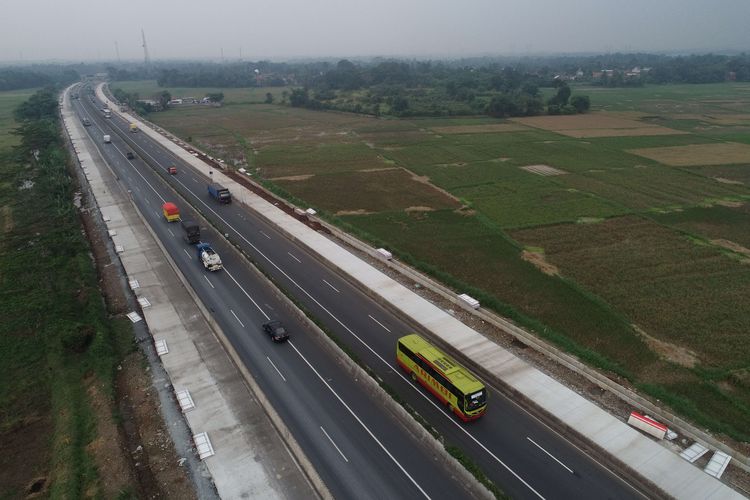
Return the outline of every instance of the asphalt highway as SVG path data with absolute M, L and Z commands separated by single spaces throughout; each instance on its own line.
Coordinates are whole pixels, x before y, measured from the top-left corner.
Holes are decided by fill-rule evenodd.
M 256 275 L 217 232 L 206 225 L 201 226 L 202 240 L 210 243 L 222 258 L 225 269 L 217 272 L 206 272 L 198 261 L 195 249 L 183 240 L 180 223 L 166 223 L 161 207 L 165 201 L 177 202 L 183 218 L 198 220 L 195 211 L 176 197 L 164 180 L 139 159 L 127 160 L 126 153 L 130 148 L 114 133 L 111 144 L 102 144 L 108 125 L 91 107 L 85 110 L 76 101 L 75 106 L 80 115 L 91 118 L 92 126 L 87 128 L 110 167 L 131 194 L 137 206 L 179 268 L 231 341 L 249 370 L 299 443 L 329 489 L 336 498 L 462 498 L 466 491 L 445 467 L 384 409 L 360 390 L 358 384 L 352 383 L 350 371 L 319 342 Z M 291 341 L 275 345 L 260 327 L 270 319 L 282 319 L 291 333 Z
M 638 498 L 644 495 L 490 385 L 487 415 L 467 425 L 445 410 L 434 398 L 404 375 L 395 363 L 395 339 L 413 331 L 408 321 L 386 310 L 256 214 L 236 204 L 220 205 L 207 195 L 208 180 L 144 134 L 129 134 L 128 124 L 114 114 L 112 119 L 102 118 L 101 103 L 93 104 L 83 91 L 80 100 L 75 102 L 78 112 L 92 120 L 90 133 L 139 206 L 207 306 L 215 312 L 216 318 L 276 406 L 311 459 L 336 496 L 342 498 L 371 496 L 382 498 L 415 498 L 420 496 L 461 498 L 460 487 L 429 468 L 430 461 L 409 436 L 351 383 L 347 373 L 336 372 L 339 363 L 305 335 L 294 335 L 302 326 L 285 317 L 274 299 L 214 233 L 208 239 L 226 262 L 227 270 L 216 273 L 204 272 L 178 233 L 179 225 L 167 225 L 160 211 L 163 200 L 176 202 L 183 213 L 190 212 L 186 200 L 256 261 L 260 267 L 294 296 L 445 437 L 448 443 L 457 445 L 505 491 L 516 498 Z M 268 318 L 288 320 L 293 339 L 289 345 L 273 345 L 259 333 L 259 325 Z M 365 423 L 389 452 L 384 451 L 363 427 Z M 175 164 L 179 174 L 170 177 L 164 167 Z M 102 145 L 101 135 L 112 134 L 112 145 Z M 135 161 L 124 158 L 127 150 L 136 152 Z M 337 396 L 356 411 L 351 414 Z

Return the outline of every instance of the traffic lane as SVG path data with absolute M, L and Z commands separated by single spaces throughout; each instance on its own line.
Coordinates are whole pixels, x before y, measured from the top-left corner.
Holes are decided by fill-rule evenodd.
M 587 456 L 579 457 L 580 453 L 568 443 L 560 444 L 561 438 L 538 422 L 536 426 L 530 425 L 529 417 L 511 401 L 494 391 L 491 397 L 492 405 L 488 416 L 483 417 L 482 421 L 491 425 L 489 431 L 483 431 L 481 424 L 470 434 L 494 452 L 490 453 L 476 444 L 479 454 L 474 456 L 491 455 L 483 463 L 490 470 L 496 469 L 501 462 L 518 475 L 536 477 L 538 473 L 544 471 L 544 486 L 529 486 L 542 494 L 563 495 L 568 498 L 577 496 L 583 492 L 592 493 L 592 489 L 601 489 L 601 494 L 625 498 L 631 497 L 634 493 L 626 483 L 612 485 L 612 482 L 621 483 L 620 479 L 611 474 Z M 375 351 L 393 353 L 397 335 L 390 336 L 397 327 L 390 323 L 386 325 L 374 315 L 361 313 L 348 319 L 343 317 L 343 322 L 357 325 L 364 330 L 377 330 L 377 334 L 368 336 L 386 342 L 379 350 L 376 346 Z M 362 311 L 356 303 L 347 308 L 345 303 L 353 294 L 345 294 L 339 300 L 337 311 Z M 457 424 L 457 418 L 425 403 L 423 416 L 440 411 L 453 425 Z M 395 377 L 397 385 L 406 386 L 400 393 L 406 397 L 413 385 L 402 377 Z M 558 455 L 564 455 L 562 460 L 545 449 L 540 443 L 553 442 Z M 383 363 L 382 357 L 373 356 L 367 363 L 374 368 Z M 339 290 L 333 289 L 329 281 L 322 278 L 320 282 L 330 289 L 330 293 L 340 294 Z M 317 278 L 311 272 L 297 279 L 311 278 L 313 284 L 318 284 Z M 513 425 L 508 425 L 505 415 L 514 414 Z M 381 311 L 375 313 L 386 322 L 387 311 Z M 396 371 L 395 364 L 390 360 L 386 366 L 391 371 Z M 405 325 L 399 325 L 403 334 L 410 331 Z M 458 442 L 467 440 L 459 434 L 454 435 Z M 557 472 L 549 468 L 551 464 L 560 466 Z M 324 286 L 317 286 L 316 291 L 326 291 Z M 372 354 L 368 349 L 357 354 Z M 508 485 L 507 477 L 500 483 Z M 346 285 L 336 282 L 342 289 Z M 524 479 L 529 483 L 533 483 L 533 479 Z M 544 493 L 545 487 L 552 489 Z M 562 447 L 567 453 L 560 453 Z M 591 485 L 599 483 L 599 488 Z M 331 276 L 325 275 L 330 279 L 336 281 Z M 321 308 L 321 312 L 328 312 Z
M 215 291 L 217 296 L 221 296 L 225 298 L 220 302 L 214 302 L 215 311 L 219 310 L 218 308 L 223 306 L 228 307 L 234 319 L 238 322 L 240 327 L 244 329 L 244 325 L 239 316 L 244 316 L 245 311 L 241 311 L 240 304 L 233 308 L 230 305 L 226 304 L 226 297 L 231 296 L 231 290 L 227 290 L 222 293 L 222 291 L 217 289 L 218 283 L 210 284 L 212 283 L 205 283 L 200 280 L 192 283 L 194 287 L 199 289 L 202 288 L 206 289 L 205 292 L 212 293 Z M 162 230 L 162 236 L 164 236 L 168 241 L 177 242 L 177 247 L 181 246 L 180 239 L 175 237 L 172 231 L 168 227 L 172 225 L 163 220 L 156 211 L 147 211 L 148 215 L 147 218 L 154 218 L 153 222 L 157 227 L 160 223 L 168 225 L 166 231 L 170 234 L 168 238 Z M 397 490 L 402 493 L 407 490 L 404 486 L 394 485 L 394 481 L 392 480 L 385 482 L 391 485 L 397 487 L 396 490 L 389 493 L 383 486 L 383 482 L 378 482 L 374 484 L 365 485 L 371 491 L 375 492 L 379 491 L 383 494 L 395 494 Z M 224 314 L 223 316 L 223 320 L 228 323 L 225 327 L 226 331 L 231 331 L 236 330 L 237 326 L 228 315 Z M 361 460 L 361 467 L 367 467 L 372 465 L 372 453 L 368 452 Z M 428 472 L 427 477 L 432 478 L 435 471 L 432 470 Z M 139 189 L 135 184 L 134 187 L 139 191 L 145 191 L 147 190 L 145 186 Z M 225 255 L 230 255 L 231 251 L 227 248 L 223 250 Z M 397 442 L 402 443 L 405 436 L 397 438 Z M 178 253 L 178 248 L 173 248 L 170 253 Z M 258 359 L 253 362 L 253 366 L 258 366 Z M 234 308 L 241 312 L 239 315 L 234 312 Z M 363 485 L 358 483 L 357 487 L 358 491 Z M 377 413 L 376 412 L 377 408 L 372 408 L 372 413 Z M 388 477 L 393 477 L 393 471 L 391 471 Z M 194 265 L 200 267 L 196 259 Z M 325 438 L 330 441 L 330 433 Z M 440 492 L 446 491 L 445 489 L 441 488 Z M 390 433 L 393 434 L 393 429 L 390 429 Z M 206 288 L 210 286 L 211 287 L 210 291 Z M 188 272 L 187 275 L 194 274 Z M 170 247 L 175 245 L 166 245 Z M 188 265 L 193 264 L 191 261 Z M 356 457 L 352 459 L 356 461 Z M 430 463 L 427 461 L 423 463 Z M 191 258 L 187 260 L 193 260 Z M 364 400 L 368 402 L 370 400 Z M 309 414 L 309 411 L 305 413 Z M 298 414 L 302 414 L 299 411 Z
M 535 451 L 541 451 L 544 455 L 548 455 L 542 447 L 535 443 L 541 440 L 538 436 L 536 440 L 531 439 L 530 436 L 526 436 L 526 439 L 523 444 L 531 443 L 534 447 L 539 449 Z M 320 281 L 337 293 L 341 292 L 334 286 L 330 283 L 334 279 L 327 280 L 324 278 Z M 287 255 L 299 264 L 302 264 L 301 259 L 291 252 L 287 251 Z M 389 329 L 386 327 L 372 315 L 367 315 L 371 320 L 376 322 L 379 326 L 385 330 Z M 228 218 L 230 214 L 225 214 L 224 217 Z M 267 237 L 268 233 L 264 232 L 262 234 Z M 517 435 L 515 432 L 511 437 L 516 437 Z M 229 212 L 229 209 L 224 211 Z M 310 283 L 307 288 L 310 288 Z M 520 448 L 523 449 L 523 446 Z
M 360 443 L 351 454 L 354 460 L 358 459 L 358 467 L 348 469 L 352 473 L 344 474 L 340 468 L 332 471 L 330 467 L 321 467 L 322 471 L 329 471 L 329 481 L 333 480 L 334 491 L 340 487 L 348 485 L 350 489 L 344 489 L 339 492 L 348 496 L 366 491 L 380 492 L 395 495 L 399 490 L 402 494 L 409 491 L 409 484 L 400 484 L 398 477 L 394 477 L 394 471 L 390 470 L 387 476 L 379 477 L 371 471 L 364 475 L 361 471 L 368 471 L 377 460 L 375 460 L 377 449 L 368 449 Z M 216 318 L 233 339 L 241 338 L 247 341 L 243 344 L 247 347 L 250 337 L 236 334 L 237 326 L 227 313 L 219 314 L 227 306 L 230 312 L 234 311 L 231 304 L 226 302 L 233 302 L 233 290 L 227 289 L 217 290 L 223 280 L 215 280 L 211 283 L 205 282 L 195 276 L 205 274 L 202 270 L 196 272 L 195 268 L 202 269 L 196 260 L 192 262 L 193 258 L 188 258 L 188 266 L 197 266 L 192 268 L 186 268 L 177 261 L 178 265 L 191 283 L 192 286 L 208 298 L 209 307 L 213 308 Z M 315 405 L 303 404 L 305 398 L 312 402 L 326 401 L 325 394 L 316 394 L 310 390 L 309 375 L 301 378 L 306 382 L 306 390 L 302 392 L 306 397 L 300 397 L 300 390 L 291 400 L 298 403 L 286 414 L 305 417 L 301 420 L 297 420 L 303 428 L 307 422 L 313 421 L 326 422 L 321 414 L 315 418 L 313 410 Z M 169 253 L 173 255 L 178 254 L 182 246 L 169 227 L 170 226 L 156 210 L 143 209 L 145 217 L 160 236 Z M 266 373 L 251 368 L 262 366 L 261 359 L 252 359 L 247 363 L 256 377 L 267 382 Z M 331 446 L 321 446 L 321 439 L 311 441 L 311 445 L 317 445 L 318 453 L 313 455 L 325 458 Z M 344 415 L 335 415 L 333 420 L 328 420 L 328 427 L 332 429 L 335 425 L 342 428 L 342 424 L 347 422 Z M 114 156 L 108 160 L 118 168 L 127 169 L 129 165 L 123 165 L 108 147 L 106 152 Z M 138 192 L 148 192 L 152 186 L 132 184 L 131 188 Z M 225 260 L 231 261 L 229 248 L 219 248 L 225 245 L 219 243 L 216 248 L 225 254 Z M 233 308 L 239 311 L 241 316 L 245 316 L 246 312 L 241 305 L 235 303 Z M 245 354 L 254 353 L 258 350 L 252 345 L 245 349 Z M 233 318 L 238 321 L 244 330 L 244 326 L 236 313 L 232 313 Z M 282 406 L 278 403 L 286 403 L 290 401 L 276 398 L 276 406 Z M 317 435 L 309 429 L 302 429 L 306 435 Z M 279 394 L 279 391 L 270 391 L 270 394 Z M 397 488 L 393 491 L 385 491 L 390 488 Z M 344 484 L 340 483 L 342 478 L 346 479 Z M 328 453 L 328 459 L 335 458 Z M 362 450 L 366 453 L 364 457 L 361 456 Z M 383 465 L 382 470 L 387 470 L 387 466 Z M 350 431 L 346 434 L 358 435 Z M 272 298 L 266 298 L 266 301 L 271 302 Z M 318 466 L 325 465 L 318 462 Z M 362 478 L 368 480 L 363 483 Z M 301 331 L 301 326 L 297 325 Z

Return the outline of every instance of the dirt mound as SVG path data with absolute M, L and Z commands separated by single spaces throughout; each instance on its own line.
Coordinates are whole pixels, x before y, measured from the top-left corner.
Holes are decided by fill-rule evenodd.
M 632 325 L 634 329 L 646 343 L 650 349 L 666 360 L 685 367 L 691 368 L 697 365 L 700 361 L 696 353 L 685 348 L 656 338 L 649 335 L 636 325 Z
M 545 274 L 552 276 L 556 276 L 559 275 L 559 269 L 554 265 L 546 261 L 545 256 L 543 252 L 533 252 L 525 249 L 521 254 L 522 259 L 532 264 Z

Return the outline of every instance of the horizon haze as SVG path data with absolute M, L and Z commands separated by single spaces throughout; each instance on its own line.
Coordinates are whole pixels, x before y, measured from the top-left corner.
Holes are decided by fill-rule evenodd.
M 0 61 L 10 62 L 118 60 L 129 61 L 144 60 L 140 29 L 144 29 L 151 59 L 189 59 L 240 60 L 355 57 L 457 57 L 489 55 L 514 56 L 545 53 L 669 52 L 701 52 L 750 49 L 745 23 L 750 17 L 750 2 L 739 0 L 712 2 L 705 0 L 666 0 L 656 3 L 638 0 L 626 3 L 611 1 L 581 0 L 562 7 L 553 0 L 539 0 L 532 5 L 520 0 L 472 0 L 463 4 L 441 0 L 413 0 L 407 3 L 385 0 L 374 4 L 360 0 L 307 2 L 302 0 L 282 0 L 274 4 L 220 0 L 209 5 L 195 0 L 157 2 L 132 0 L 123 11 L 122 3 L 80 0 L 63 3 L 51 0 L 34 0 L 27 2 L 14 1 L 5 6 L 0 26 Z

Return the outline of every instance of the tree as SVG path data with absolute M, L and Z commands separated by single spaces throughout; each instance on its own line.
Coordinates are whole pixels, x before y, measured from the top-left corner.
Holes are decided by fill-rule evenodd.
M 583 113 L 587 112 L 590 108 L 590 100 L 589 96 L 577 95 L 570 98 L 570 105 L 576 109 L 577 113 Z
M 273 94 L 269 92 L 267 92 L 265 96 L 265 103 L 268 104 L 272 104 L 273 102 Z
M 206 97 L 212 102 L 220 103 L 223 102 L 225 96 L 224 96 L 223 92 L 220 92 L 216 93 L 210 93 L 206 94 Z
M 292 90 L 289 97 L 289 101 L 292 107 L 303 107 L 307 105 L 309 101 L 309 97 L 307 89 L 301 88 L 297 88 Z
M 391 103 L 391 109 L 394 113 L 399 114 L 404 112 L 409 106 L 409 102 L 405 97 L 401 95 L 396 95 L 398 96 L 393 97 Z
M 172 100 L 172 97 L 169 91 L 165 90 L 158 94 L 158 101 L 161 107 L 161 109 L 165 109 L 168 107 L 168 103 Z
M 501 94 L 493 97 L 487 105 L 485 109 L 485 113 L 492 117 L 501 118 L 508 116 L 514 116 L 517 112 L 517 106 L 507 94 Z

